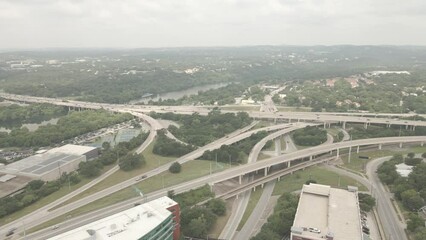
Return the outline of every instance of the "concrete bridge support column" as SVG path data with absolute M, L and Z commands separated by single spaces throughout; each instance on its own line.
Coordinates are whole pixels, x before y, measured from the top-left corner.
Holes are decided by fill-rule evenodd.
M 291 166 L 291 161 L 287 162 L 287 168 L 290 168 Z
M 408 129 L 408 125 L 406 125 L 405 127 L 406 131 Z
M 337 152 L 336 156 L 339 157 L 339 150 L 341 149 L 337 148 Z
M 402 144 L 403 146 L 402 142 L 400 143 L 399 144 L 399 148 L 402 148 Z
M 297 119 L 298 124 L 300 121 L 300 119 Z
M 368 125 L 366 121 L 364 124 L 364 128 L 367 129 Z
M 313 160 L 313 156 L 311 155 L 309 158 L 310 162 L 311 161 Z
M 421 142 L 420 146 L 423 147 L 424 146 L 424 142 Z
M 288 123 L 291 123 L 291 118 L 289 118 L 288 121 Z
M 326 122 L 323 123 L 323 128 L 326 129 Z
M 379 144 L 378 147 L 380 151 L 382 148 L 382 144 Z
M 239 178 L 239 183 L 241 186 L 242 182 L 242 175 L 240 175 Z
M 355 152 L 359 153 L 360 147 L 361 146 L 357 146 L 357 151 Z
M 279 136 L 278 138 L 276 138 L 274 142 L 275 142 L 275 154 L 276 156 L 280 156 L 281 154 L 281 140 Z
M 412 131 L 415 131 L 415 127 L 417 126 L 413 126 Z
M 346 122 L 343 122 L 342 126 L 344 130 L 345 128 L 346 130 Z
M 268 167 L 265 167 L 264 172 L 264 176 L 267 176 L 268 171 Z

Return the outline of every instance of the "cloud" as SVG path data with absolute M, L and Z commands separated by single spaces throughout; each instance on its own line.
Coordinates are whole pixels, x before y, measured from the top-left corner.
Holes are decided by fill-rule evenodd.
M 0 27 L 2 34 L 0 41 L 0 48 L 79 47 L 160 47 L 183 46 L 249 45 L 272 44 L 301 44 L 305 45 L 326 44 L 424 44 L 426 40 L 425 32 L 426 10 L 426 1 L 418 0 L 344 0 L 213 0 L 87 0 L 0 0 Z

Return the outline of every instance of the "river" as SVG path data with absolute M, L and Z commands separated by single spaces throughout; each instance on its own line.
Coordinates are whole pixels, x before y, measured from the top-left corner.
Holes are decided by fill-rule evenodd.
M 135 100 L 130 101 L 129 103 L 132 104 L 139 103 L 143 103 L 147 104 L 150 100 L 154 101 L 154 102 L 159 100 L 160 98 L 164 100 L 167 99 L 174 99 L 176 100 L 186 95 L 186 96 L 193 95 L 197 95 L 199 91 L 206 91 L 212 89 L 217 89 L 221 87 L 227 86 L 229 83 L 218 83 L 216 84 L 212 84 L 193 87 L 184 90 L 178 91 L 169 92 L 160 94 L 154 97 L 143 98 Z
M 44 121 L 40 123 L 31 123 L 23 124 L 21 127 L 21 128 L 24 127 L 28 128 L 30 132 L 36 131 L 40 126 L 44 126 L 50 124 L 54 125 L 55 124 L 58 122 L 59 118 L 54 118 L 47 121 Z M 10 133 L 11 129 L 2 127 L 0 127 L 0 132 L 6 132 Z

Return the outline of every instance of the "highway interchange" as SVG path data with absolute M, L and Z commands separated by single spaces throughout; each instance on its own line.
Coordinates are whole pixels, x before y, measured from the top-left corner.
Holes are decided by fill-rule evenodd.
M 297 123 L 303 121 L 326 125 L 338 122 L 342 123 L 351 122 L 364 123 L 366 128 L 369 124 L 399 125 L 413 130 L 418 126 L 426 126 L 426 122 L 405 120 L 397 118 L 382 118 L 382 116 L 402 117 L 407 115 L 384 115 L 362 116 L 358 114 L 318 113 L 305 112 L 301 113 L 281 113 L 249 112 L 250 116 L 256 119 L 286 119 L 289 123 L 249 131 L 256 123 L 235 132 L 221 139 L 202 147 L 191 153 L 181 157 L 176 160 L 182 163 L 195 159 L 202 155 L 204 151 L 218 148 L 224 144 L 231 144 L 248 137 L 255 132 L 263 130 L 270 131 L 278 131 L 268 136 L 268 140 L 277 138 L 307 124 Z M 242 176 L 260 170 L 264 170 L 266 175 L 270 167 L 283 163 L 290 163 L 295 160 L 306 158 L 313 159 L 317 156 L 335 151 L 338 156 L 340 151 L 345 148 L 372 145 L 393 144 L 419 143 L 423 144 L 426 140 L 425 136 L 417 137 L 400 137 L 356 140 L 323 145 L 277 156 L 258 162 L 253 159 L 249 160 L 247 164 L 187 182 L 173 187 L 176 193 L 182 192 L 206 184 L 213 184 L 224 180 Z M 152 111 L 165 112 L 174 112 L 184 114 L 191 114 L 195 112 L 206 115 L 209 109 L 190 106 L 167 107 L 149 106 L 120 105 L 66 101 L 58 99 L 41 98 L 4 94 L 0 94 L 1 97 L 12 100 L 24 102 L 44 102 L 76 108 L 105 109 L 120 112 L 128 112 L 144 120 L 152 127 L 148 138 L 137 152 L 142 152 L 155 138 L 157 130 L 163 128 L 157 121 L 144 113 Z M 77 201 L 51 211 L 49 209 L 62 203 L 105 178 L 119 168 L 113 168 L 107 173 L 96 179 L 88 185 L 18 220 L 1 227 L 0 234 L 3 235 L 8 229 L 16 227 L 20 231 L 24 231 L 23 222 L 27 229 L 66 213 L 122 189 L 130 186 L 135 182 L 133 178 Z M 158 168 L 146 173 L 148 178 L 168 170 L 169 165 L 163 165 Z M 43 239 L 50 234 L 56 234 L 52 231 L 45 230 L 30 236 L 35 239 Z M 168 188 L 149 194 L 149 198 L 155 198 L 166 194 Z M 260 141 L 255 147 L 250 155 L 256 159 L 262 145 Z M 398 224 L 397 219 L 387 216 L 385 221 L 391 226 Z M 394 233 L 390 230 L 386 230 L 390 236 L 398 236 L 402 231 L 397 228 Z M 374 186 L 380 186 L 380 182 L 371 181 Z M 129 208 L 134 200 L 130 199 L 129 204 L 123 203 Z M 100 211 L 99 215 L 103 215 L 112 211 Z M 379 207 L 379 214 L 382 219 L 385 211 L 380 212 Z M 378 165 L 369 168 L 374 170 Z M 62 232 L 67 228 L 61 227 Z M 369 175 L 370 180 L 375 178 Z M 395 211 L 390 208 L 390 213 Z M 387 199 L 389 196 L 381 196 Z

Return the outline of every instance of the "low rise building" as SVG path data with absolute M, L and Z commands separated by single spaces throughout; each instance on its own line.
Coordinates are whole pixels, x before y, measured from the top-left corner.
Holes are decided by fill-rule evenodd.
M 291 231 L 291 240 L 362 240 L 363 236 L 357 191 L 352 188 L 348 190 L 332 188 L 330 186 L 314 184 L 304 185 L 301 193 L 297 210 Z
M 49 239 L 50 240 L 104 240 L 108 239 L 123 240 L 146 240 L 150 239 L 161 240 L 178 240 L 180 235 L 180 212 L 179 205 L 174 201 L 166 196 L 160 198 L 101 219 L 61 234 Z

